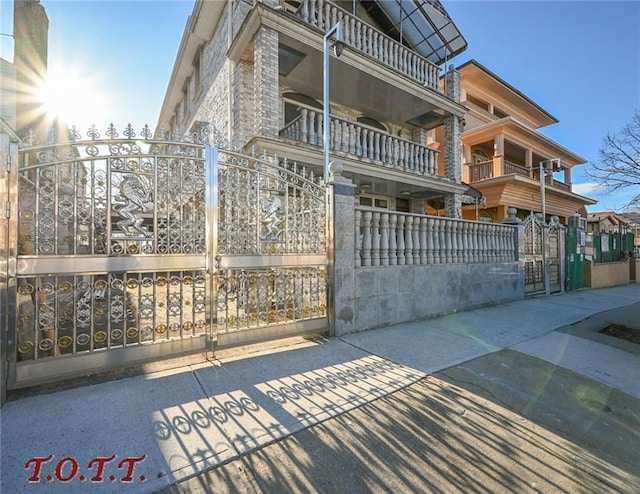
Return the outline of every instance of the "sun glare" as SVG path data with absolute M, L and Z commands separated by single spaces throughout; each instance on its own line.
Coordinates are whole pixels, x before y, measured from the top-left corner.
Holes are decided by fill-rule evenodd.
M 103 125 L 108 118 L 108 104 L 106 95 L 95 81 L 81 74 L 71 71 L 51 70 L 47 74 L 47 78 L 40 89 L 38 97 L 46 113 L 51 117 L 56 117 L 69 126 L 74 125 L 84 128 L 92 124 Z

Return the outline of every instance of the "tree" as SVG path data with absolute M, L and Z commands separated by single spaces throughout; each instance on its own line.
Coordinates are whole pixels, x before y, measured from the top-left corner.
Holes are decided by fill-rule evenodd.
M 640 111 L 636 110 L 632 119 L 618 133 L 612 134 L 608 133 L 599 148 L 597 161 L 590 163 L 590 168 L 586 170 L 587 175 L 601 183 L 604 188 L 611 192 L 617 192 L 629 189 L 634 194 L 628 206 L 640 206 Z

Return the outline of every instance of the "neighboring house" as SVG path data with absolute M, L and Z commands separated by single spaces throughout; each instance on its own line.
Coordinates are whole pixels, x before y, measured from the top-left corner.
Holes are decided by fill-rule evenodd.
M 205 124 L 212 124 L 218 137 L 243 150 L 257 149 L 295 162 L 320 177 L 323 172 L 323 36 L 339 20 L 343 20 L 345 49 L 339 58 L 332 54 L 330 65 L 330 138 L 331 158 L 343 161 L 345 174 L 356 183 L 359 205 L 423 213 L 429 200 L 441 202 L 447 216 L 460 217 L 463 197 L 470 189 L 462 183 L 460 133 L 466 109 L 459 103 L 459 74 L 454 70 L 445 72 L 446 85 L 440 88 L 441 65 L 466 48 L 466 42 L 438 0 L 335 1 L 317 0 L 232 0 L 228 2 L 197 0 L 184 32 L 157 125 L 175 135 L 197 132 Z M 435 127 L 443 127 L 441 140 L 437 147 L 432 138 Z
M 482 193 L 486 201 L 483 207 L 465 206 L 464 218 L 476 219 L 476 214 L 488 221 L 499 221 L 507 217 L 507 208 L 517 207 L 519 217 L 526 217 L 531 211 L 538 212 L 542 210 L 540 171 L 540 163 L 544 161 L 548 170 L 544 184 L 546 217 L 547 221 L 554 215 L 559 217 L 562 224 L 567 224 L 568 218 L 596 201 L 572 192 L 572 168 L 587 161 L 541 133 L 538 129 L 559 122 L 556 118 L 525 95 L 475 60 L 471 60 L 458 67 L 461 79 L 461 101 L 468 109 L 461 137 L 463 149 L 463 180 Z M 436 131 L 436 141 L 441 140 L 441 130 Z M 552 162 L 556 163 L 552 174 Z
M 589 213 L 587 217 L 587 233 L 590 234 L 611 233 L 619 233 L 634 232 L 632 222 L 612 211 L 601 212 Z

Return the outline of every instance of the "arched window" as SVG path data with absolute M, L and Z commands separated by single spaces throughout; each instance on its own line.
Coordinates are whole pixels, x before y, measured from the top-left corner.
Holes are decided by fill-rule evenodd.
M 292 121 L 300 115 L 300 104 L 311 107 L 315 109 L 322 110 L 322 104 L 310 97 L 301 93 L 291 92 L 287 92 L 282 95 L 284 102 L 284 125 L 288 125 Z
M 388 130 L 385 125 L 380 122 L 379 121 L 369 117 L 365 116 L 360 116 L 358 117 L 357 118 L 357 122 L 361 123 L 370 127 L 372 127 L 383 131 L 384 132 L 388 132 Z

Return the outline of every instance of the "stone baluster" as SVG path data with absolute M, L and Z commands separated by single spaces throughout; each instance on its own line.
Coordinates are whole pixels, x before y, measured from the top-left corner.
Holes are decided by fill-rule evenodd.
M 362 266 L 362 259 L 361 255 L 363 236 L 361 232 L 361 222 L 362 210 L 355 210 L 355 239 L 356 237 L 355 246 L 355 250 L 354 254 L 355 262 L 355 266 Z
M 371 252 L 372 244 L 371 229 L 371 225 L 372 211 L 363 211 L 362 221 L 363 237 L 361 254 L 362 260 L 362 266 L 371 266 Z
M 332 27 L 331 20 L 331 6 L 328 2 L 324 4 L 324 16 L 323 20 L 324 30 L 325 32 L 331 28 Z
M 478 261 L 476 262 L 483 263 L 484 261 L 484 257 L 483 234 L 483 227 L 484 223 L 478 223 L 477 226 L 476 239 L 477 237 L 477 253 Z
M 333 140 L 333 145 L 332 149 L 335 151 L 341 151 L 342 135 L 342 126 L 340 121 L 332 118 L 333 129 L 334 133 Z
M 371 227 L 371 237 L 372 241 L 371 258 L 371 266 L 380 266 L 380 212 L 373 212 L 372 216 Z
M 375 132 L 374 137 L 374 154 L 373 159 L 377 161 L 381 160 L 380 159 L 380 155 L 381 147 L 380 148 L 381 135 L 379 132 Z
M 457 223 L 456 233 L 457 239 L 457 256 L 459 264 L 464 262 L 464 253 L 465 247 L 464 249 L 463 234 L 463 229 L 466 222 L 459 220 L 455 223 Z
M 324 133 L 323 122 L 323 113 L 321 112 L 316 112 L 315 125 L 317 130 L 315 134 L 313 135 L 317 136 L 315 144 L 320 146 L 323 142 L 324 136 L 323 131 Z
M 422 218 L 418 217 L 414 217 L 413 232 L 413 264 L 422 264 L 421 257 L 426 257 L 424 253 L 425 249 L 425 245 L 422 241 L 421 243 L 423 230 L 422 222 Z
M 311 2 L 311 0 L 305 0 L 302 5 L 301 9 L 301 13 L 302 19 L 306 22 L 310 22 L 309 11 L 309 5 Z
M 335 151 L 338 146 L 338 127 L 336 123 L 335 119 L 331 118 L 329 121 L 329 145 L 332 151 Z
M 473 246 L 472 248 L 473 258 L 472 262 L 476 263 L 480 262 L 480 244 L 479 240 L 480 230 L 480 223 L 473 223 L 472 236 Z
M 317 144 L 317 139 L 316 116 L 316 112 L 312 110 L 309 110 L 308 115 L 308 127 L 309 133 L 308 138 L 308 142 L 312 144 Z
M 391 213 L 389 216 L 389 265 L 397 265 L 397 214 Z
M 467 222 L 464 222 L 462 232 L 462 262 L 466 264 L 471 262 L 471 256 L 469 238 L 469 234 L 471 223 Z
M 413 216 L 405 216 L 405 264 L 409 265 L 413 264 Z
M 497 237 L 495 229 L 493 223 L 489 228 L 488 234 L 488 238 L 490 246 L 490 255 L 491 262 L 498 262 L 498 254 Z
M 354 149 L 354 153 L 359 156 L 363 156 L 362 140 L 362 133 L 364 129 L 359 126 L 354 126 L 355 145 Z
M 398 147 L 398 143 L 397 139 L 393 138 L 392 139 L 392 151 L 391 162 L 394 167 L 397 166 L 399 153 Z
M 483 223 L 479 226 L 481 226 L 481 234 L 480 238 L 482 247 L 481 252 L 482 250 L 482 257 L 481 262 L 485 263 L 489 262 L 489 250 L 487 230 L 487 223 Z
M 428 263 L 427 256 L 427 226 L 428 218 L 425 216 L 421 216 L 420 220 L 419 231 L 419 253 L 418 257 L 419 261 L 418 264 L 424 265 Z
M 342 127 L 342 144 L 341 151 L 347 153 L 349 152 L 349 123 L 345 121 L 341 121 Z
M 405 265 L 405 247 L 404 226 L 406 217 L 403 215 L 398 215 L 397 222 L 397 261 L 398 265 Z
M 452 241 L 451 240 L 451 220 L 447 218 L 443 219 L 444 249 L 445 258 L 444 262 L 449 265 L 452 261 L 451 248 Z
M 363 146 L 362 155 L 363 157 L 368 158 L 371 152 L 370 147 L 370 135 L 371 131 L 369 129 L 363 128 L 362 145 Z
M 349 131 L 348 152 L 350 154 L 355 154 L 356 152 L 356 128 L 354 124 L 349 122 L 348 127 Z
M 450 220 L 451 240 L 451 259 L 453 263 L 459 263 L 458 256 L 458 240 L 457 236 L 458 222 L 457 220 Z
M 308 111 L 306 108 L 302 108 L 301 111 L 301 121 L 300 119 L 301 127 L 301 141 L 304 143 L 308 143 L 308 129 L 307 125 Z
M 435 229 L 434 230 L 434 264 L 443 264 L 446 260 L 444 252 L 444 235 L 443 222 L 442 218 L 437 217 L 434 222 Z
M 434 255 L 434 239 L 435 235 L 434 228 L 434 219 L 431 217 L 427 217 L 426 245 L 426 251 L 427 261 L 426 259 L 427 264 L 435 264 Z
M 389 213 L 382 213 L 380 217 L 380 266 L 389 266 Z
M 331 9 L 330 21 L 330 25 L 333 26 L 338 22 L 338 9 L 334 6 L 332 6 Z
M 375 150 L 374 146 L 375 140 L 376 132 L 372 130 L 368 130 L 367 134 L 368 136 L 367 146 L 368 148 L 368 152 L 366 156 L 371 159 L 375 159 Z
M 374 30 L 372 34 L 372 55 L 374 59 L 379 60 L 380 56 L 379 43 L 379 37 L 378 32 Z
M 388 136 L 386 135 L 381 134 L 380 158 L 380 159 L 385 165 L 385 167 L 388 161 L 387 150 L 387 148 Z

